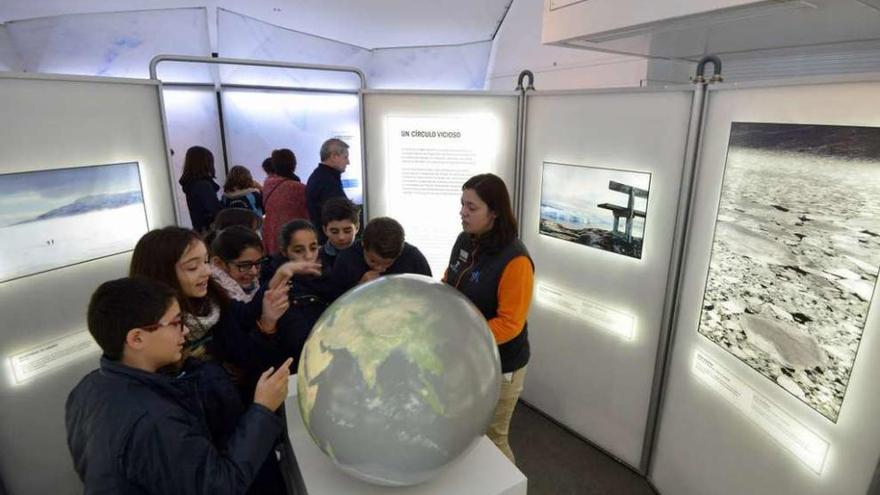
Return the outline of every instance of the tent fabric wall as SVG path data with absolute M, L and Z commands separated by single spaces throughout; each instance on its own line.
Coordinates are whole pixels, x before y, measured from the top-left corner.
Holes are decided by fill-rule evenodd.
M 219 52 L 222 57 L 268 60 L 288 62 L 351 66 L 359 68 L 368 75 L 367 82 L 369 88 L 396 89 L 412 88 L 425 89 L 483 89 L 492 41 L 447 46 L 403 47 L 368 49 L 284 28 L 224 9 L 218 9 L 218 36 Z M 296 71 L 284 71 L 253 68 L 230 67 L 221 69 L 223 83 L 289 85 L 330 89 L 356 88 L 357 80 L 345 75 Z
M 223 9 L 218 9 L 218 52 L 221 57 L 328 65 L 353 66 L 365 71 L 368 67 L 371 55 L 370 51 L 364 48 L 283 28 L 243 15 Z M 359 79 L 352 74 L 234 66 L 225 66 L 221 68 L 221 80 L 226 84 L 249 84 L 310 87 L 325 89 L 358 89 Z
M 148 66 L 154 56 L 161 53 L 173 53 L 183 55 L 209 56 L 211 52 L 208 36 L 206 10 L 202 7 L 107 13 L 65 15 L 10 22 L 6 25 L 24 71 L 29 72 L 143 78 L 149 77 Z M 169 66 L 161 74 L 163 81 L 211 82 L 210 73 L 202 66 Z
M 21 71 L 21 64 L 19 58 L 12 41 L 8 28 L 5 24 L 0 24 L 0 71 Z

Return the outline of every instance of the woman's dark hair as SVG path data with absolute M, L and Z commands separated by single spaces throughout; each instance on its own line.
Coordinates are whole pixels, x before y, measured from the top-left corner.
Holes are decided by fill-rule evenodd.
M 271 157 L 266 157 L 268 158 L 264 159 L 261 166 L 263 170 L 266 174 L 267 176 L 273 174 L 274 174 L 274 170 L 272 166 L 272 161 Z
M 250 189 L 254 187 L 254 181 L 251 172 L 246 168 L 237 164 L 231 168 L 228 173 L 224 186 L 224 192 L 228 193 L 240 190 Z
M 90 333 L 108 358 L 115 360 L 121 359 L 128 332 L 133 329 L 157 323 L 172 304 L 176 293 L 165 284 L 147 277 L 135 277 L 107 281 L 100 285 L 92 295 L 87 309 L 87 325 Z
M 489 251 L 494 251 L 502 249 L 515 240 L 518 234 L 517 223 L 512 208 L 510 197 L 506 186 L 501 178 L 491 173 L 475 175 L 467 180 L 462 187 L 462 191 L 473 190 L 482 201 L 486 203 L 490 211 L 496 214 L 491 230 L 480 236 L 479 244 Z
M 180 185 L 199 179 L 211 179 L 215 177 L 214 157 L 212 153 L 206 148 L 199 146 L 193 146 L 188 149 L 185 156 L 183 172 L 179 181 Z
M 282 254 L 286 251 L 290 244 L 292 238 L 295 233 L 301 230 L 309 230 L 317 234 L 316 229 L 310 221 L 303 219 L 296 219 L 289 222 L 283 226 L 279 234 L 279 250 Z
M 236 225 L 224 229 L 218 232 L 211 244 L 211 254 L 217 256 L 225 262 L 230 262 L 240 257 L 243 251 L 248 248 L 254 248 L 262 252 L 262 241 L 258 235 L 252 230 L 243 226 Z
M 224 290 L 213 278 L 209 278 L 207 297 L 200 300 L 184 296 L 177 276 L 176 267 L 177 263 L 189 247 L 198 242 L 203 242 L 201 238 L 195 231 L 175 226 L 170 226 L 160 229 L 152 230 L 140 238 L 135 247 L 132 256 L 129 273 L 131 277 L 144 276 L 166 284 L 175 290 L 182 311 L 192 314 L 201 314 L 209 309 L 204 299 L 210 299 L 224 306 L 228 301 L 228 297 Z
M 362 244 L 365 251 L 370 251 L 386 259 L 395 259 L 401 255 L 405 244 L 405 235 L 404 230 L 401 224 L 392 218 L 388 217 L 377 217 L 368 222 L 363 232 Z
M 296 157 L 293 151 L 289 149 L 284 148 L 282 149 L 277 149 L 272 152 L 271 159 L 272 169 L 276 175 L 293 179 L 297 163 Z

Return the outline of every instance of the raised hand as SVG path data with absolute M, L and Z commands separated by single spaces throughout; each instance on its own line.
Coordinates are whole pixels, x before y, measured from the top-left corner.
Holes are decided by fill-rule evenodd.
M 284 401 L 287 396 L 288 390 L 289 374 L 289 368 L 293 360 L 292 358 L 288 358 L 277 370 L 271 367 L 262 374 L 257 383 L 254 395 L 254 403 L 262 405 L 272 411 L 276 411 Z

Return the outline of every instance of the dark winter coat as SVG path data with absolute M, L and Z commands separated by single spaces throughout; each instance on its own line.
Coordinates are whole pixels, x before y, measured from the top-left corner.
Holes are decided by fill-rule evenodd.
M 69 446 L 75 469 L 85 486 L 84 494 L 184 494 L 245 494 L 283 430 L 283 421 L 266 408 L 252 403 L 242 414 L 226 440 L 215 440 L 207 419 L 203 389 L 210 386 L 202 374 L 195 371 L 175 377 L 134 369 L 103 356 L 100 368 L 87 375 L 68 396 L 65 415 Z
M 217 213 L 221 208 L 221 204 L 217 196 L 220 186 L 215 183 L 212 179 L 197 179 L 180 183 L 185 194 L 190 217 L 194 230 L 201 233 L 208 231 Z

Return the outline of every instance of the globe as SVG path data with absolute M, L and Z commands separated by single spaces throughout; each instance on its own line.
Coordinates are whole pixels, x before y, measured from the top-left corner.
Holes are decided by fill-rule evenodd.
M 314 327 L 304 347 L 298 369 L 297 382 L 298 403 L 305 426 L 320 449 L 344 472 L 371 483 L 395 486 L 414 485 L 433 478 L 476 444 L 490 424 L 499 395 L 501 374 L 497 347 L 484 317 L 462 294 L 445 284 L 421 275 L 388 275 L 352 289 L 328 307 Z

